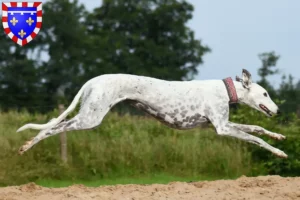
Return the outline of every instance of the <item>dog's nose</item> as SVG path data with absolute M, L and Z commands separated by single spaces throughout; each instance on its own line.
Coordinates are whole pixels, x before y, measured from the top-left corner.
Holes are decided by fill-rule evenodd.
M 281 112 L 278 108 L 277 113 L 277 114 L 281 114 Z

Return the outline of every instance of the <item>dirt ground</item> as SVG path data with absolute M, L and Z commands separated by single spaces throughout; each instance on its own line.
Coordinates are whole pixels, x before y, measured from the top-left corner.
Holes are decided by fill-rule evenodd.
M 278 176 L 262 176 L 252 178 L 246 177 L 242 177 L 236 180 L 227 180 L 207 181 L 187 183 L 185 182 L 172 182 L 168 184 L 136 185 L 132 184 L 128 185 L 122 185 L 95 187 L 86 187 L 82 185 L 75 185 L 64 188 L 46 188 L 30 183 L 25 185 L 0 188 L 0 200 L 69 200 L 73 199 L 80 200 L 88 200 L 92 199 L 103 200 L 162 200 L 166 199 L 175 200 L 193 200 L 197 199 L 206 200 L 246 200 L 250 199 L 257 200 L 281 200 L 300 199 L 300 177 L 292 178 L 285 178 Z

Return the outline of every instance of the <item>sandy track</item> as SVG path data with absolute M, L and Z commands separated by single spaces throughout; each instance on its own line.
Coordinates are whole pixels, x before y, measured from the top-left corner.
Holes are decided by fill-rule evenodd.
M 208 181 L 187 183 L 183 182 L 173 182 L 168 184 L 136 185 L 123 185 L 96 187 L 87 187 L 80 185 L 75 185 L 64 188 L 46 188 L 30 183 L 25 185 L 0 188 L 0 200 L 33 200 L 37 199 L 42 200 L 68 200 L 72 199 L 81 200 L 99 199 L 112 200 L 158 200 L 162 199 L 179 200 L 192 200 L 197 199 L 206 200 L 210 199 L 211 200 L 249 200 L 247 199 L 264 200 L 268 199 L 277 200 L 281 200 L 300 199 L 300 177 L 292 178 L 285 178 L 278 176 L 262 176 L 253 178 L 246 177 L 242 177 L 236 180 L 228 180 Z

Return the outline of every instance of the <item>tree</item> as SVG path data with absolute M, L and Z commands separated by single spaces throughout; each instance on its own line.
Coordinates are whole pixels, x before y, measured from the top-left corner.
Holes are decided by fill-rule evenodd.
M 13 42 L 4 32 L 0 32 L 0 46 L 1 44 L 0 53 L 0 107 L 4 110 L 12 108 L 16 109 L 22 107 L 27 107 L 37 105 L 44 98 L 40 95 L 41 85 L 41 81 L 39 71 L 37 68 L 36 61 L 32 59 L 28 58 L 27 54 L 31 52 L 29 47 L 21 47 Z
M 72 1 L 66 0 L 50 0 L 43 4 L 43 22 L 41 30 L 35 39 L 24 47 L 10 46 L 13 42 L 6 38 L 1 37 L 0 64 L 0 95 L 10 95 L 12 99 L 2 100 L 0 104 L 6 108 L 9 103 L 28 106 L 35 105 L 44 106 L 57 104 L 61 100 L 70 102 L 83 84 L 88 80 L 96 76 L 109 73 L 124 73 L 150 76 L 168 80 L 190 80 L 198 71 L 198 66 L 203 63 L 202 56 L 211 50 L 202 44 L 200 40 L 195 39 L 194 32 L 185 25 L 192 17 L 193 6 L 185 1 L 177 0 L 165 0 L 161 1 L 151 0 L 104 0 L 102 6 L 89 13 L 77 0 Z M 45 55 L 50 59 L 45 59 Z
M 293 82 L 294 79 L 292 75 L 289 75 L 287 80 L 286 75 L 283 76 L 282 77 L 282 81 L 280 87 L 278 91 L 278 95 L 280 98 L 281 99 L 285 100 L 285 102 L 281 107 L 283 111 L 287 113 L 291 113 L 297 111 L 298 117 L 300 117 L 300 108 L 299 104 L 300 100 L 300 91 L 298 87 L 297 89 L 297 83 L 295 86 Z
M 68 0 L 53 0 L 44 4 L 43 9 L 44 14 L 43 21 L 43 26 L 39 34 L 36 42 L 37 46 L 35 47 L 40 52 L 42 51 L 49 56 L 49 60 L 43 61 L 40 67 L 44 83 L 42 83 L 48 96 L 49 103 L 57 103 L 57 99 L 66 99 L 71 100 L 82 85 L 84 80 L 82 78 L 85 66 L 84 59 L 88 55 L 85 43 L 88 37 L 86 34 L 86 29 L 82 22 L 85 18 L 87 12 L 83 5 L 78 4 L 77 0 L 71 2 Z
M 273 69 L 276 68 L 277 61 L 279 60 L 280 56 L 276 55 L 275 52 L 271 51 L 273 52 L 268 52 L 259 54 L 259 58 L 262 62 L 262 65 L 260 69 L 259 67 L 258 73 L 261 78 L 262 79 L 258 82 L 263 86 L 266 87 L 270 87 L 266 78 L 271 75 L 277 74 L 279 72 L 278 69 Z
M 280 56 L 275 54 L 277 53 L 273 52 L 268 52 L 260 54 L 259 53 L 259 57 L 262 62 L 262 65 L 260 69 L 259 67 L 258 74 L 260 75 L 261 79 L 258 83 L 267 89 L 269 93 L 272 98 L 277 100 L 284 101 L 284 103 L 280 105 L 279 104 L 281 111 L 282 109 L 283 113 L 288 114 L 294 112 L 297 110 L 299 117 L 300 115 L 300 107 L 298 102 L 300 101 L 300 91 L 297 87 L 297 85 L 294 85 L 293 81 L 294 79 L 292 75 L 289 75 L 287 80 L 287 76 L 285 75 L 282 76 L 282 81 L 278 90 L 274 90 L 276 89 L 267 81 L 267 77 L 271 75 L 277 74 L 280 72 L 279 71 L 276 67 L 277 61 L 279 60 Z
M 175 80 L 192 79 L 198 71 L 197 66 L 203 62 L 202 58 L 204 54 L 210 51 L 209 47 L 201 45 L 201 41 L 194 38 L 194 32 L 185 25 L 192 17 L 193 6 L 185 1 L 167 0 L 162 1 L 150 0 L 104 0 L 102 6 L 96 9 L 88 17 L 86 21 L 89 34 L 93 41 L 94 49 L 90 54 L 93 58 L 90 62 L 87 77 L 91 74 L 114 73 L 124 73 L 150 76 L 170 80 Z
M 261 60 L 262 64 L 263 65 L 259 68 L 258 73 L 261 78 L 258 82 L 262 87 L 266 88 L 269 94 L 272 98 L 276 98 L 277 96 L 275 88 L 267 81 L 267 77 L 271 75 L 273 75 L 279 73 L 278 69 L 276 67 L 277 61 L 279 60 L 280 56 L 278 55 L 273 51 L 271 52 L 267 52 L 259 54 L 259 59 Z

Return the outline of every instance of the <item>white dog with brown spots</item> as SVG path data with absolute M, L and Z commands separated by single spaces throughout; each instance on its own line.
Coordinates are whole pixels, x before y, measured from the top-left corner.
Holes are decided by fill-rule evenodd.
M 252 82 L 251 75 L 247 70 L 242 70 L 242 78 L 236 77 L 236 82 L 229 78 L 221 80 L 204 80 L 182 81 L 168 81 L 142 76 L 122 74 L 111 74 L 95 77 L 84 84 L 77 94 L 69 107 L 57 118 L 51 120 L 45 124 L 27 124 L 18 129 L 17 132 L 22 131 L 29 128 L 41 130 L 39 134 L 33 138 L 20 148 L 19 153 L 22 154 L 40 141 L 50 136 L 66 131 L 91 129 L 99 125 L 110 109 L 116 104 L 127 99 L 134 106 L 143 110 L 165 124 L 176 129 L 189 129 L 197 127 L 201 124 L 210 122 L 215 128 L 217 134 L 224 136 L 231 136 L 257 145 L 268 150 L 279 157 L 286 158 L 287 156 L 284 152 L 270 145 L 263 140 L 247 133 L 255 132 L 259 134 L 264 134 L 272 138 L 279 140 L 286 139 L 283 135 L 269 131 L 259 126 L 238 124 L 229 121 L 229 103 L 241 103 L 246 104 L 264 113 L 269 117 L 279 112 L 277 105 L 273 102 L 264 88 L 257 84 Z M 63 121 L 70 112 L 74 110 L 80 99 L 81 97 L 81 108 L 78 114 L 68 121 Z

